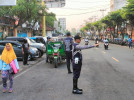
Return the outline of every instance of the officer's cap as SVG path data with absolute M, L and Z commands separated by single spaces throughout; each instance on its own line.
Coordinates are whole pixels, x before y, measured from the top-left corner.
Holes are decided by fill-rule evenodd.
M 71 36 L 71 33 L 69 32 L 66 33 L 67 36 Z
M 80 39 L 82 38 L 78 35 L 75 35 L 74 39 Z

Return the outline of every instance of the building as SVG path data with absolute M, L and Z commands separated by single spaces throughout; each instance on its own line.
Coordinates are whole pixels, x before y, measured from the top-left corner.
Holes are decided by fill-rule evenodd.
M 53 33 L 60 32 L 59 22 L 58 21 L 54 21 L 54 24 L 55 32 Z
M 65 31 L 66 29 L 66 18 L 59 18 L 59 22 L 62 29 L 60 30 Z
M 113 12 L 111 11 L 115 11 L 119 9 L 120 9 L 126 5 L 127 1 L 128 0 L 111 0 L 110 3 L 110 11 Z
M 0 17 L 0 40 L 6 37 L 7 36 L 12 36 L 14 31 L 15 21 L 14 19 L 7 16 L 5 17 Z

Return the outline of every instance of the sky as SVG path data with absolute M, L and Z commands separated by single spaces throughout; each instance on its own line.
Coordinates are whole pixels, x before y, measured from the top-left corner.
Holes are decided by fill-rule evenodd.
M 108 15 L 107 14 L 110 10 L 110 0 L 66 0 L 66 4 L 65 7 L 59 8 L 51 8 L 50 7 L 49 12 L 52 12 L 56 14 L 57 19 L 60 18 L 66 18 L 66 26 L 67 26 L 66 28 L 71 31 L 72 28 L 76 28 L 78 31 L 83 25 L 84 27 L 85 23 L 91 21 L 92 18 L 92 21 L 98 20 L 103 17 L 103 13 L 99 10 L 105 9 L 104 15 Z

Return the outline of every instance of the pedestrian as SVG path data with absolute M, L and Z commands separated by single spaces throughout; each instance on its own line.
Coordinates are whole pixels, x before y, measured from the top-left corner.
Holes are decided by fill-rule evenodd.
M 95 46 L 86 45 L 82 46 L 78 44 L 81 42 L 81 37 L 78 35 L 77 34 L 74 38 L 75 43 L 73 43 L 73 54 L 72 52 L 73 58 L 73 62 L 72 60 L 73 68 L 73 89 L 72 93 L 75 94 L 82 94 L 83 92 L 83 90 L 78 88 L 78 80 L 80 76 L 82 65 L 82 55 L 81 50 L 83 49 L 87 49 L 92 48 L 98 46 L 98 44 L 93 45 Z
M 48 56 L 47 49 L 47 45 L 46 45 L 46 63 L 48 63 Z M 47 43 L 45 43 L 48 44 L 50 41 L 51 43 L 51 37 L 48 36 L 47 39 Z
M 8 92 L 11 93 L 13 92 L 13 77 L 14 75 L 13 70 L 10 64 L 11 64 L 12 61 L 14 61 L 18 71 L 19 71 L 19 67 L 18 62 L 16 58 L 16 55 L 11 44 L 9 43 L 7 43 L 2 53 L 0 63 L 0 71 L 2 71 L 2 75 L 3 89 L 3 93 L 7 92 L 7 84 L 8 77 L 10 82 L 9 91 Z
M 129 43 L 129 48 L 133 49 L 132 48 L 132 40 L 131 35 L 128 41 Z
M 69 32 L 67 32 L 66 35 L 67 36 L 64 40 L 65 48 L 66 57 L 66 61 L 68 73 L 69 74 L 73 73 L 72 72 L 70 68 L 70 63 L 72 60 L 72 49 L 73 39 L 71 37 L 71 33 Z
M 22 48 L 23 60 L 23 65 L 29 65 L 28 62 L 29 49 L 29 45 L 26 39 L 24 39 L 24 44 L 23 42 Z

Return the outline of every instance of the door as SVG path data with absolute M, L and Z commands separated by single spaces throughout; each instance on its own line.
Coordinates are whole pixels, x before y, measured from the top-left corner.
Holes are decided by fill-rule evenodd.
M 18 58 L 22 58 L 23 57 L 22 53 L 22 49 L 21 45 L 15 43 L 11 43 L 15 52 L 15 53 L 17 57 Z

